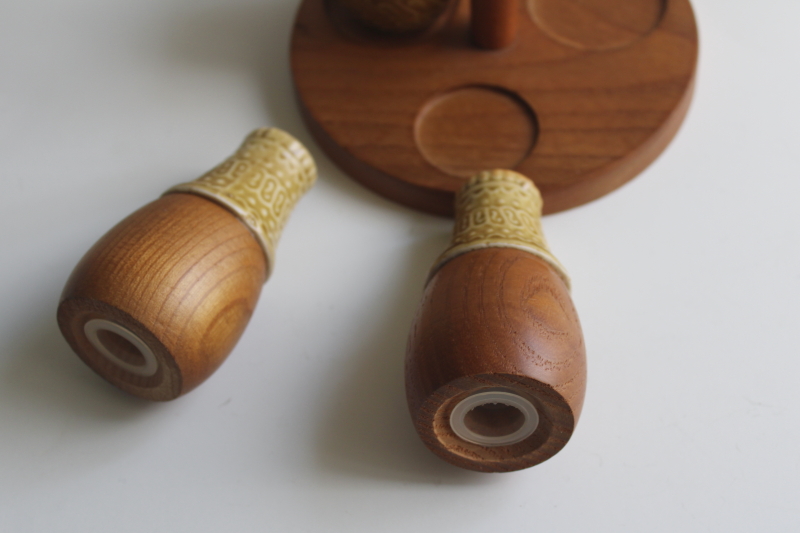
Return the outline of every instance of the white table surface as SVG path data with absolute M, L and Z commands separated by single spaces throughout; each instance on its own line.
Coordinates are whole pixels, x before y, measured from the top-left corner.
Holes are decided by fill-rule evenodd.
M 578 532 L 795 532 L 800 530 L 800 169 L 797 145 L 800 138 L 800 3 L 787 1 L 694 0 L 701 36 L 701 60 L 695 100 L 683 128 L 666 152 L 634 182 L 589 205 L 546 218 L 545 229 L 554 251 L 570 271 L 588 348 L 589 381 L 585 410 L 572 442 L 556 457 L 527 471 L 495 476 L 462 471 L 435 458 L 416 437 L 406 410 L 402 370 L 406 336 L 428 267 L 447 242 L 452 222 L 394 205 L 351 181 L 318 149 L 299 118 L 288 71 L 288 42 L 297 0 L 0 0 L 0 521 L 2 532 L 341 532 Z M 318 184 L 295 210 L 278 249 L 277 266 L 244 336 L 224 366 L 197 390 L 171 403 L 153 404 L 125 395 L 92 373 L 72 352 L 57 330 L 55 311 L 61 289 L 77 260 L 109 227 L 174 184 L 195 178 L 229 155 L 251 129 L 270 124 L 291 131 L 311 148 L 321 170 Z

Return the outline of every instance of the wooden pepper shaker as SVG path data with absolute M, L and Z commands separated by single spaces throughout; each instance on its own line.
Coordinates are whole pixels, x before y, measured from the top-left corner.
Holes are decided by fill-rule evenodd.
M 542 200 L 538 190 L 528 178 L 509 170 L 484 171 L 468 181 L 456 195 L 456 220 L 452 244 L 434 265 L 409 337 L 406 361 L 406 386 L 408 403 L 414 424 L 425 445 L 446 461 L 467 469 L 488 472 L 512 471 L 532 466 L 552 457 L 568 442 L 578 420 L 584 398 L 586 378 L 585 348 L 580 324 L 569 294 L 569 280 L 561 264 L 549 251 L 540 226 Z
M 286 220 L 297 201 L 316 181 L 316 167 L 310 154 L 294 137 L 275 128 L 254 130 L 234 155 L 198 180 L 172 187 L 161 198 L 139 209 L 105 234 L 82 259 L 71 274 L 62 294 L 57 315 L 61 331 L 72 348 L 92 369 L 114 385 L 137 396 L 152 400 L 171 400 L 187 392 L 209 377 L 227 357 L 246 327 L 274 261 L 275 248 Z

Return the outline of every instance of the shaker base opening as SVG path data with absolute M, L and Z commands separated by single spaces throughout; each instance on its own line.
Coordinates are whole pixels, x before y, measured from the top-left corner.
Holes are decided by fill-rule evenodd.
M 456 405 L 450 416 L 450 425 L 454 433 L 465 441 L 484 446 L 505 446 L 521 442 L 534 433 L 539 423 L 539 416 L 537 410 L 529 400 L 512 392 L 495 390 L 480 392 L 467 397 Z
M 84 333 L 94 348 L 108 360 L 123 370 L 139 376 L 146 377 L 154 375 L 158 369 L 158 362 L 152 350 L 136 335 L 126 328 L 116 323 L 103 319 L 88 320 L 84 326 Z

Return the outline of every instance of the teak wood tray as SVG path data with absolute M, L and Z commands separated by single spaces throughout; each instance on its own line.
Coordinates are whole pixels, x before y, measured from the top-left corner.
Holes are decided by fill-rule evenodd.
M 531 0 L 519 2 L 518 33 L 509 47 L 491 52 L 472 45 L 470 34 L 470 2 L 456 0 L 428 30 L 409 36 L 392 36 L 362 27 L 332 0 L 305 0 L 299 8 L 291 42 L 291 64 L 302 113 L 315 139 L 342 169 L 367 187 L 395 201 L 431 213 L 452 215 L 454 193 L 472 173 L 491 168 L 511 168 L 533 179 L 544 197 L 544 213 L 558 212 L 593 200 L 631 180 L 661 153 L 677 131 L 689 107 L 695 75 L 698 37 L 689 0 L 625 0 L 597 1 Z

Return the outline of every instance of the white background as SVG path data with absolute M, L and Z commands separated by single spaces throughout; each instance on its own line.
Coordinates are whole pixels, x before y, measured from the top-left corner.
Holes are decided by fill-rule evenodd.
M 698 87 L 688 119 L 669 149 L 635 181 L 592 204 L 547 218 L 544 226 L 555 253 L 569 269 L 587 343 L 590 375 L 585 410 L 573 439 L 561 453 L 542 465 L 515 474 L 489 475 L 458 470 L 433 456 L 418 440 L 406 411 L 402 372 L 405 341 L 427 269 L 447 243 L 452 222 L 394 205 L 353 183 L 322 154 L 300 121 L 290 82 L 287 45 L 297 0 L 0 0 L 0 532 L 274 531 L 279 532 L 576 531 L 580 532 L 800 531 L 800 209 L 800 68 L 800 3 L 694 0 L 702 40 Z M 308 145 L 318 161 L 321 179 L 294 212 L 278 250 L 276 269 L 242 340 L 222 368 L 197 390 L 171 403 L 153 404 L 128 396 L 99 379 L 74 355 L 58 331 L 54 313 L 65 279 L 84 252 L 115 223 L 174 184 L 195 178 L 229 155 L 251 129 L 269 124 L 287 129 Z

